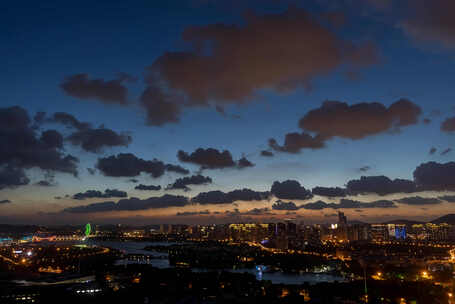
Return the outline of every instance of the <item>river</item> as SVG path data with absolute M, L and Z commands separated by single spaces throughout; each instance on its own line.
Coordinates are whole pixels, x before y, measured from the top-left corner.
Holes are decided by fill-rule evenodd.
M 258 280 L 268 280 L 275 284 L 299 284 L 308 283 L 313 284 L 323 282 L 345 281 L 345 278 L 327 273 L 310 273 L 294 274 L 279 272 L 261 272 L 254 269 L 245 269 L 222 269 L 222 270 L 234 272 L 244 273 L 246 272 L 255 275 Z M 127 241 L 123 242 L 117 241 L 96 241 L 90 240 L 89 243 L 100 246 L 113 248 L 121 251 L 127 254 L 141 254 L 159 257 L 167 256 L 166 253 L 144 250 L 145 246 L 164 246 L 178 244 L 171 242 L 141 242 Z M 149 264 L 158 268 L 168 268 L 172 267 L 169 263 L 168 259 L 158 258 L 160 259 L 152 259 L 144 261 L 135 261 L 121 260 L 117 261 L 117 265 L 131 264 L 136 263 Z M 197 272 L 214 271 L 209 269 L 192 268 L 192 271 Z

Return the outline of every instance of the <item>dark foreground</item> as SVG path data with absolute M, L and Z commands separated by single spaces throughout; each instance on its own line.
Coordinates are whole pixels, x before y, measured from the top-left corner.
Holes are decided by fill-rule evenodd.
M 92 279 L 83 282 L 62 284 L 33 286 L 22 286 L 12 283 L 0 282 L 0 303 L 117 303 L 281 303 L 364 303 L 364 281 L 358 281 L 339 283 L 321 283 L 314 285 L 292 285 L 272 284 L 266 281 L 257 281 L 254 275 L 212 271 L 214 272 L 198 273 L 185 269 L 159 269 L 144 265 L 130 265 L 126 267 L 120 266 L 111 268 L 108 272 L 99 272 Z M 417 303 L 427 304 L 450 303 L 447 289 L 429 282 L 375 281 L 367 281 L 369 303 Z

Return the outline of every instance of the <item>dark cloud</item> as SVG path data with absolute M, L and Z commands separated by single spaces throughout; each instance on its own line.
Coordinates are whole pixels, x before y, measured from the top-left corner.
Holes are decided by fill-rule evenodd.
M 162 208 L 175 207 L 182 207 L 190 204 L 187 198 L 183 196 L 177 196 L 166 194 L 159 197 L 151 197 L 147 199 L 142 200 L 138 198 L 121 199 L 117 203 L 113 202 L 107 202 L 95 203 L 83 206 L 78 206 L 64 209 L 63 212 L 74 213 L 88 213 L 95 212 L 118 211 L 127 211 L 142 210 Z
M 135 187 L 136 190 L 149 191 L 157 191 L 161 190 L 161 186 L 159 185 L 148 185 L 140 184 Z
M 24 169 L 35 168 L 39 168 L 46 171 L 70 173 L 77 176 L 77 165 L 78 159 L 71 155 L 65 155 L 62 150 L 62 137 L 56 130 L 49 130 L 45 131 L 40 134 L 33 125 L 26 110 L 17 106 L 6 108 L 0 108 L 0 146 L 0 167 L 7 168 L 10 172 L 14 171 L 17 173 Z
M 12 203 L 10 200 L 6 199 L 2 200 L 0 200 L 0 205 L 3 204 L 7 204 Z
M 99 128 L 97 129 L 88 129 L 77 131 L 71 134 L 67 139 L 74 145 L 80 146 L 86 151 L 96 153 L 102 152 L 104 148 L 109 147 L 123 146 L 126 147 L 130 144 L 132 140 L 131 136 L 124 134 L 120 134 L 112 130 L 104 128 Z
M 297 210 L 300 208 L 296 206 L 295 203 L 291 202 L 285 202 L 281 200 L 277 200 L 272 206 L 272 209 L 275 210 Z
M 272 157 L 274 156 L 273 152 L 266 150 L 262 150 L 260 154 L 261 156 L 268 157 Z
M 279 145 L 275 139 L 269 139 L 269 147 L 276 151 L 282 152 L 293 153 L 299 153 L 303 149 L 320 149 L 325 147 L 324 138 L 320 136 L 313 136 L 309 134 L 304 132 L 300 133 L 296 132 L 292 132 L 285 135 L 284 145 Z
M 93 203 L 88 205 L 72 207 L 64 209 L 63 212 L 74 213 L 85 213 L 100 212 L 104 212 L 116 210 L 117 204 L 111 201 L 110 201 L 109 202 Z
M 205 211 L 201 211 L 189 212 L 190 211 L 182 212 L 178 212 L 177 211 L 176 216 L 190 216 L 203 215 L 207 215 L 211 214 L 209 210 L 203 210 Z
M 441 129 L 442 131 L 452 133 L 450 132 L 455 132 L 455 117 L 451 117 L 453 118 L 447 118 L 446 121 L 445 119 L 441 125 Z
M 311 191 L 306 189 L 302 186 L 301 186 L 299 182 L 294 180 L 287 180 L 282 182 L 276 181 L 273 184 L 271 188 L 271 192 L 276 197 L 280 199 L 296 199 L 303 200 L 310 199 L 312 196 Z
M 137 157 L 133 154 L 129 153 L 121 153 L 121 154 L 109 156 L 110 157 L 99 158 L 95 167 L 102 172 L 105 176 L 120 177 L 133 177 L 137 176 L 142 172 L 150 174 L 152 177 L 156 178 L 162 176 L 167 171 L 177 172 L 176 171 L 173 165 L 170 166 L 156 159 L 152 160 L 145 160 Z
M 96 173 L 96 169 L 92 168 L 87 168 L 87 170 L 90 175 L 94 175 Z
M 227 204 L 232 203 L 236 201 L 258 201 L 268 199 L 269 195 L 269 192 L 259 192 L 248 189 L 244 189 L 240 190 L 235 190 L 227 193 L 220 191 L 201 192 L 197 196 L 193 197 L 192 202 L 202 204 Z
M 437 149 L 434 147 L 432 147 L 429 152 L 430 155 L 432 155 L 436 153 Z
M 437 198 L 451 203 L 455 202 L 455 195 L 444 195 L 446 196 L 441 196 Z
M 250 167 L 254 167 L 255 165 L 245 157 L 243 157 L 239 159 L 237 163 L 237 167 L 241 169 L 244 168 Z
M 343 199 L 341 199 L 339 204 L 334 204 L 336 205 L 335 209 L 346 208 L 346 209 L 357 208 L 396 208 L 396 205 L 392 202 L 394 201 L 385 200 L 381 200 L 370 202 L 361 202 L 353 200 Z
M 190 171 L 189 170 L 182 167 L 178 165 L 168 164 L 166 164 L 165 167 L 166 171 L 171 172 L 179 173 L 180 174 L 185 175 L 190 173 Z
M 103 79 L 89 79 L 88 74 L 77 74 L 66 77 L 65 80 L 60 85 L 64 92 L 70 96 L 82 99 L 94 99 L 102 102 L 106 104 L 114 104 L 125 105 L 127 104 L 128 90 L 123 83 L 127 80 L 123 77 L 107 81 Z
M 312 194 L 315 195 L 323 196 L 328 197 L 342 197 L 346 196 L 346 189 L 345 189 L 338 187 L 323 187 L 317 186 L 319 187 L 314 187 L 312 190 Z
M 427 162 L 422 164 L 417 167 L 413 173 L 414 179 L 418 187 L 424 190 L 455 190 L 455 162 L 441 163 L 431 162 Z
M 396 193 L 409 193 L 417 191 L 416 185 L 412 180 L 396 179 L 392 180 L 385 176 L 363 176 L 357 180 L 350 180 L 346 186 L 348 193 L 356 195 L 357 194 L 362 194 L 373 193 L 381 195 L 384 195 Z
M 77 193 L 72 196 L 72 198 L 78 200 L 82 200 L 90 198 L 104 198 L 123 197 L 127 197 L 127 193 L 124 191 L 119 190 L 115 189 L 107 189 L 103 192 L 96 190 L 88 190 L 84 192 Z
M 443 203 L 440 200 L 436 198 L 426 198 L 418 196 L 414 196 L 416 197 L 408 197 L 396 200 L 396 202 L 403 204 L 412 205 L 431 205 Z
M 328 203 L 321 201 L 314 202 L 305 204 L 299 207 L 308 210 L 320 210 L 328 208 L 333 209 L 357 209 L 380 208 L 395 208 L 397 207 L 393 201 L 385 200 L 381 200 L 370 202 L 362 202 L 354 200 L 345 199 L 341 199 L 339 203 Z
M 254 208 L 250 210 L 243 212 L 242 215 L 271 215 L 269 208 L 265 208 L 267 207 L 263 208 Z
M 422 0 L 407 1 L 409 7 L 410 15 L 402 24 L 403 31 L 417 41 L 425 43 L 433 43 L 447 48 L 454 49 L 455 47 L 455 22 L 452 13 L 455 9 L 455 2 L 448 0 L 434 0 L 430 1 Z
M 158 107 L 165 114 L 161 117 L 157 113 L 151 121 L 155 125 L 178 121 L 182 106 L 208 106 L 213 103 L 220 108 L 229 103 L 245 103 L 251 101 L 259 89 L 271 89 L 277 91 L 289 91 L 300 87 L 309 88 L 313 79 L 334 71 L 340 67 L 356 67 L 367 66 L 377 62 L 376 48 L 370 43 L 359 45 L 340 39 L 332 32 L 323 26 L 304 9 L 292 8 L 285 12 L 260 16 L 248 14 L 242 26 L 218 24 L 188 27 L 183 32 L 183 39 L 190 47 L 186 52 L 166 52 L 156 60 L 148 70 L 147 83 L 153 86 L 159 84 L 172 94 L 178 92 L 182 95 L 176 100 L 169 101 L 158 94 L 149 94 L 151 102 L 159 104 L 164 100 L 166 104 Z M 153 105 L 147 108 L 154 109 Z
M 167 123 L 176 123 L 180 121 L 181 107 L 179 103 L 178 98 L 171 94 L 165 92 L 160 88 L 155 85 L 150 84 L 141 95 L 140 100 L 142 107 L 144 107 L 146 111 L 146 124 L 153 126 L 161 126 Z
M 292 153 L 298 153 L 303 149 L 321 149 L 325 146 L 326 141 L 334 137 L 347 138 L 354 140 L 358 140 L 370 136 L 386 132 L 397 132 L 402 127 L 416 124 L 422 111 L 420 107 L 406 99 L 400 99 L 387 107 L 380 103 L 375 102 L 371 103 L 361 103 L 350 105 L 344 102 L 336 101 L 325 101 L 321 107 L 311 110 L 300 119 L 299 126 L 303 132 L 294 132 L 286 134 L 283 146 L 279 145 L 275 139 L 269 139 L 269 146 L 276 151 Z
M 372 168 L 369 166 L 362 166 L 364 167 L 360 167 L 359 170 L 361 172 L 366 172 L 370 170 Z
M 195 175 L 188 177 L 178 178 L 174 183 L 170 184 L 166 187 L 166 190 L 179 189 L 187 191 L 191 189 L 187 186 L 190 185 L 204 185 L 212 183 L 212 179 L 210 177 L 206 177 L 199 174 L 200 175 Z
M 387 107 L 380 103 L 375 102 L 371 103 L 361 103 L 350 105 L 344 102 L 334 101 L 325 101 L 320 108 L 309 111 L 299 122 L 299 127 L 304 130 L 313 132 L 325 138 L 339 137 L 343 138 L 347 138 L 355 140 L 385 132 L 398 131 L 400 127 L 416 124 L 422 111 L 420 107 L 407 99 L 400 99 Z
M 452 149 L 450 148 L 448 148 L 444 150 L 439 154 L 442 156 L 446 155 L 452 151 Z
M 55 186 L 57 185 L 53 182 L 48 180 L 41 180 L 37 182 L 36 185 L 44 187 L 50 187 Z
M 55 130 L 49 130 L 42 132 L 40 139 L 47 148 L 52 149 L 62 149 L 63 147 L 63 137 L 60 133 Z
M 182 162 L 192 163 L 198 165 L 203 169 L 212 169 L 233 168 L 237 168 L 242 169 L 242 168 L 254 166 L 250 161 L 243 157 L 238 161 L 234 161 L 232 155 L 228 150 L 220 151 L 216 149 L 212 148 L 199 148 L 190 154 L 181 150 L 178 151 L 177 155 L 178 159 Z
M 91 127 L 90 123 L 81 122 L 72 115 L 68 113 L 64 112 L 55 112 L 52 117 L 49 118 L 45 121 L 50 122 L 59 123 L 66 126 L 70 128 L 74 128 L 78 130 L 83 130 L 90 129 Z

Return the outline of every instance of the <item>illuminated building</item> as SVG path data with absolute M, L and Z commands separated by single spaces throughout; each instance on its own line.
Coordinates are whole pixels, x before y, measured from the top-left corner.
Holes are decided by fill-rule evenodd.
M 383 241 L 388 240 L 388 226 L 385 224 L 373 224 L 372 223 L 370 232 L 371 238 L 374 241 Z

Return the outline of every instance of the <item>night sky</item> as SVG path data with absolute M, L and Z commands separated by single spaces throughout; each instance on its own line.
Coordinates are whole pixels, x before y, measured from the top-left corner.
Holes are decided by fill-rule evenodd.
M 290 218 L 310 223 L 334 222 L 337 211 L 344 211 L 350 220 L 372 222 L 403 218 L 429 220 L 455 211 L 455 165 L 454 159 L 455 101 L 455 2 L 448 0 L 394 0 L 224 1 L 218 0 L 112 1 L 4 1 L 0 6 L 0 98 L 0 223 L 77 224 L 85 222 L 138 224 L 155 223 L 206 223 L 276 221 Z

